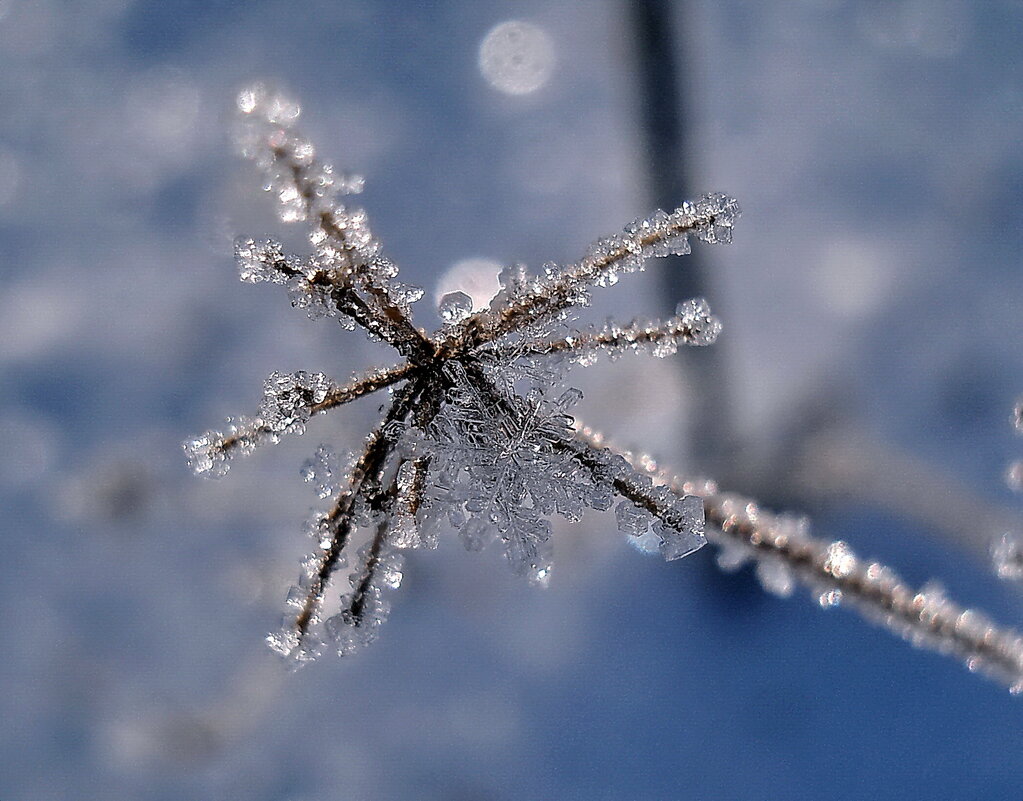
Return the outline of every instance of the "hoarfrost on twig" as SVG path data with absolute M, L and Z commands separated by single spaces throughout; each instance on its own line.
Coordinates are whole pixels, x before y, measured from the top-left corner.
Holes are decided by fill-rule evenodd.
M 445 294 L 438 305 L 443 327 L 430 336 L 413 324 L 412 307 L 423 291 L 398 281 L 398 268 L 385 257 L 363 211 L 340 202 L 354 184 L 318 158 L 315 147 L 293 128 L 300 112 L 298 104 L 257 84 L 239 93 L 238 149 L 256 164 L 283 220 L 306 225 L 311 255 L 289 255 L 276 240 L 238 239 L 235 252 L 242 281 L 287 286 L 293 304 L 318 317 L 332 317 L 394 347 L 404 362 L 337 385 L 322 373 L 271 373 L 257 417 L 237 422 L 225 433 L 209 432 L 184 444 L 197 473 L 223 474 L 231 456 L 303 431 L 311 416 L 383 388 L 391 391 L 390 406 L 349 470 L 343 470 L 334 454 L 322 446 L 301 471 L 321 497 L 333 496 L 330 509 L 308 524 L 317 548 L 304 562 L 299 582 L 288 594 L 288 605 L 296 611 L 269 643 L 298 663 L 313 657 L 328 643 L 345 655 L 373 639 L 389 608 L 386 594 L 400 583 L 399 550 L 434 545 L 441 522 L 457 530 L 470 551 L 499 541 L 513 570 L 540 584 L 551 578 L 551 515 L 579 520 L 586 508 L 607 511 L 617 495 L 651 523 L 666 559 L 682 557 L 704 544 L 701 501 L 657 485 L 605 449 L 582 445 L 575 435 L 571 410 L 582 394 L 563 385 L 566 367 L 587 361 L 589 353 L 649 350 L 664 357 L 681 345 L 710 345 L 721 327 L 702 300 L 686 302 L 668 321 L 574 332 L 565 328 L 575 307 L 587 304 L 592 288 L 613 285 L 620 276 L 642 268 L 645 259 L 689 251 L 691 237 L 708 242 L 727 242 L 739 207 L 725 195 L 709 195 L 669 213 L 659 212 L 594 245 L 580 262 L 561 268 L 549 263 L 535 276 L 519 265 L 502 270 L 499 290 L 486 309 L 474 313 L 472 297 L 457 290 Z M 340 611 L 321 622 L 324 594 L 356 536 L 368 531 L 370 540 L 355 558 L 351 592 L 342 595 Z
M 301 108 L 284 96 L 257 84 L 238 94 L 238 148 L 257 167 L 283 221 L 304 224 L 312 251 L 308 256 L 289 256 L 275 240 L 239 239 L 235 250 L 242 281 L 285 285 L 294 305 L 392 346 L 401 361 L 337 384 L 322 373 L 270 373 L 257 417 L 235 419 L 224 432 L 208 432 L 183 443 L 195 473 L 222 476 L 231 457 L 288 434 L 301 434 L 312 416 L 384 389 L 389 396 L 381 419 L 347 469 L 323 446 L 302 471 L 321 497 L 333 498 L 306 526 L 315 546 L 302 562 L 299 580 L 288 592 L 283 627 L 267 638 L 270 646 L 298 666 L 330 647 L 345 656 L 376 639 L 404 573 L 402 551 L 434 546 L 443 528 L 455 528 L 469 551 L 499 541 L 512 568 L 538 584 L 549 582 L 552 567 L 551 516 L 579 520 L 586 509 L 605 511 L 614 506 L 619 528 L 642 550 L 658 550 L 667 561 L 688 555 L 710 540 L 720 547 L 719 564 L 730 570 L 752 561 L 766 590 L 788 596 L 799 583 L 810 587 L 822 607 L 849 605 L 915 643 L 962 655 L 969 666 L 1005 679 L 1016 692 L 1023 687 L 1023 639 L 954 604 L 933 585 L 911 591 L 888 567 L 860 560 L 844 542 L 826 543 L 811 537 L 806 519 L 767 513 L 751 500 L 720 492 L 712 482 L 679 480 L 648 459 L 615 449 L 573 419 L 572 408 L 582 394 L 563 383 L 568 367 L 591 364 L 602 352 L 614 358 L 638 351 L 666 357 L 681 347 L 713 344 L 722 326 L 703 299 L 686 300 L 668 320 L 571 330 L 572 315 L 597 288 L 611 286 L 652 258 L 689 253 L 692 242 L 728 243 L 740 208 L 725 194 L 709 194 L 669 212 L 659 211 L 594 244 L 579 261 L 562 267 L 549 262 L 535 275 L 521 265 L 506 267 L 488 307 L 474 312 L 472 297 L 457 290 L 440 298 L 441 328 L 430 335 L 413 323 L 412 308 L 423 291 L 398 280 L 398 267 L 385 257 L 364 210 L 343 204 L 342 197 L 362 189 L 362 182 L 319 160 L 314 146 L 293 128 Z M 329 585 L 347 565 L 358 537 L 362 537 L 338 611 L 326 616 L 323 603 Z M 1018 570 L 1019 547 L 1006 538 L 1000 572 Z M 1023 431 L 1023 402 L 1015 410 L 1017 428 Z
M 958 605 L 933 581 L 916 590 L 904 582 L 893 569 L 881 563 L 859 558 L 844 541 L 829 542 L 812 536 L 807 518 L 771 513 L 750 498 L 722 491 L 710 480 L 687 480 L 670 475 L 643 456 L 628 454 L 631 465 L 655 481 L 671 488 L 678 494 L 697 494 L 704 498 L 707 539 L 719 549 L 719 564 L 733 570 L 748 562 L 756 564 L 756 575 L 767 591 L 787 598 L 799 586 L 807 587 L 823 608 L 846 606 L 917 646 L 960 657 L 971 671 L 979 671 L 1007 684 L 1014 695 L 1023 692 L 1023 634 L 997 625 L 979 611 Z M 606 446 L 603 436 L 584 427 L 577 427 L 577 438 L 592 446 Z M 1011 543 L 1014 570 L 1023 566 L 1018 543 Z

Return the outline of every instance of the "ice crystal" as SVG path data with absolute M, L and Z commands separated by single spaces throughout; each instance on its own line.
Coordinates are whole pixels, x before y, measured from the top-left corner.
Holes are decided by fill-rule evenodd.
M 645 259 L 689 252 L 690 239 L 725 243 L 738 212 L 735 200 L 712 194 L 669 213 L 658 212 L 593 245 L 579 262 L 561 267 L 549 262 L 535 275 L 519 264 L 503 269 L 488 307 L 474 311 L 473 297 L 456 289 L 441 296 L 438 309 L 443 325 L 429 336 L 412 322 L 412 306 L 424 292 L 397 279 L 398 268 L 384 256 L 364 210 L 343 205 L 340 198 L 362 186 L 319 160 L 314 146 L 294 129 L 300 106 L 259 84 L 238 94 L 240 153 L 255 163 L 283 221 L 305 223 L 312 252 L 307 256 L 289 255 L 276 240 L 238 239 L 235 258 L 242 281 L 285 285 L 293 305 L 316 317 L 330 317 L 394 348 L 403 362 L 335 385 L 324 373 L 270 373 L 257 417 L 236 421 L 226 433 L 209 432 L 184 443 L 196 473 L 222 475 L 231 456 L 290 434 L 302 434 L 311 416 L 384 388 L 391 397 L 382 419 L 347 468 L 323 445 L 301 473 L 331 505 L 306 524 L 316 548 L 303 562 L 298 582 L 287 594 L 288 615 L 281 631 L 267 638 L 273 648 L 299 664 L 314 657 L 328 645 L 345 655 L 374 640 L 389 608 L 388 595 L 402 582 L 402 550 L 434 546 L 444 527 L 455 528 L 469 551 L 499 542 L 513 570 L 539 585 L 549 582 L 552 569 L 551 516 L 578 521 L 586 509 L 606 511 L 618 500 L 619 524 L 635 538 L 649 531 L 664 559 L 677 559 L 704 545 L 702 503 L 696 496 L 654 482 L 623 457 L 581 438 L 571 410 L 582 394 L 564 384 L 566 369 L 604 351 L 615 356 L 638 350 L 666 357 L 681 345 L 708 345 L 721 328 L 703 300 L 687 301 L 665 322 L 635 322 L 579 332 L 568 327 L 576 308 L 588 304 L 591 289 L 616 283 L 621 276 L 643 268 Z M 358 538 L 362 539 L 339 611 L 321 621 L 324 596 Z
M 312 485 L 318 497 L 324 499 L 332 496 L 340 491 L 342 480 L 341 460 L 337 453 L 327 445 L 320 445 L 314 455 L 304 463 L 300 471 L 303 480 Z
M 285 283 L 287 274 L 291 272 L 297 272 L 297 264 L 285 255 L 279 242 L 269 239 L 258 242 L 251 239 L 239 238 L 235 244 L 235 256 L 241 281 L 256 283 L 262 282 Z
M 569 444 L 573 437 L 572 418 L 566 413 L 580 395 L 570 389 L 551 399 L 542 387 L 533 387 L 522 397 L 496 384 L 482 391 L 464 370 L 452 369 L 451 386 L 429 431 L 434 443 L 433 467 L 445 477 L 445 485 L 457 485 L 458 492 L 447 491 L 433 497 L 433 505 L 454 505 L 445 514 L 461 531 L 468 549 L 477 550 L 490 538 L 499 538 L 515 571 L 541 583 L 550 575 L 550 557 L 546 543 L 550 533 L 547 516 L 557 513 L 572 520 L 579 520 L 585 507 L 608 509 L 611 494 L 573 457 Z M 502 415 L 492 414 L 495 407 L 501 409 Z
M 996 543 L 992 550 L 992 556 L 996 573 L 1000 578 L 1017 581 L 1023 578 L 1023 542 L 1019 536 L 1011 533 L 1005 533 Z
M 316 405 L 324 401 L 331 388 L 331 383 L 325 374 L 300 372 L 289 374 L 274 372 L 265 380 L 264 397 L 260 407 L 260 418 L 275 438 L 285 434 L 301 434 Z
M 439 314 L 445 323 L 452 324 L 460 322 L 467 318 L 472 312 L 473 306 L 472 297 L 462 291 L 453 291 L 442 296 L 438 305 Z

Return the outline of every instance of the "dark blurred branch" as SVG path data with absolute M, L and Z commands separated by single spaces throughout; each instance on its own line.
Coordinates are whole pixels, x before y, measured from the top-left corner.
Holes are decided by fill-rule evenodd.
M 686 165 L 696 162 L 690 137 L 692 114 L 686 103 L 691 81 L 687 80 L 689 70 L 684 57 L 685 27 L 689 12 L 685 5 L 663 0 L 636 0 L 626 4 L 634 40 L 644 169 L 651 202 L 659 208 L 670 209 L 692 193 L 692 180 Z M 686 422 L 690 467 L 716 475 L 728 461 L 733 427 L 721 344 L 711 352 L 688 352 L 677 355 L 689 385 L 699 390 L 692 392 L 690 413 Z M 659 268 L 668 312 L 674 310 L 674 303 L 694 297 L 712 297 L 705 259 L 701 254 L 692 253 L 684 258 L 671 257 Z M 679 23 L 683 29 L 680 36 L 675 29 Z

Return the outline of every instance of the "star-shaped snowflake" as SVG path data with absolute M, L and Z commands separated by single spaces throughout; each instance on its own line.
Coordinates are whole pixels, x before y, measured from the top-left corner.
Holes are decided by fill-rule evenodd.
M 232 455 L 249 452 L 260 443 L 303 432 L 309 418 L 371 393 L 384 391 L 391 397 L 382 418 L 346 469 L 323 447 L 302 471 L 332 503 L 308 525 L 316 544 L 286 602 L 293 610 L 283 630 L 267 638 L 274 649 L 298 663 L 314 657 L 329 641 L 344 655 L 373 640 L 388 611 L 383 591 L 401 584 L 403 549 L 435 546 L 440 528 L 454 527 L 471 550 L 499 540 L 514 570 L 541 584 L 550 576 L 550 515 L 578 520 L 586 507 L 607 511 L 616 502 L 619 526 L 631 536 L 656 536 L 664 559 L 681 558 L 704 545 L 702 500 L 670 488 L 577 429 L 569 411 L 581 394 L 561 384 L 567 367 L 590 364 L 602 353 L 649 351 L 664 357 L 683 345 L 707 345 L 715 340 L 721 326 L 702 299 L 687 301 L 667 321 L 575 330 L 565 327 L 574 309 L 587 305 L 592 287 L 613 285 L 621 275 L 639 270 L 648 258 L 689 252 L 691 237 L 710 243 L 728 242 L 739 210 L 733 199 L 715 194 L 627 226 L 622 234 L 598 241 L 579 262 L 565 266 L 547 265 L 539 276 L 517 265 L 501 272 L 501 288 L 486 309 L 474 313 L 471 297 L 453 291 L 440 300 L 441 329 L 429 334 L 414 324 L 410 307 L 424 292 L 397 280 L 397 267 L 384 256 L 362 210 L 343 205 L 337 198 L 361 190 L 361 179 L 339 174 L 317 158 L 312 144 L 293 130 L 299 106 L 256 85 L 239 93 L 240 150 L 262 170 L 283 221 L 305 223 L 313 253 L 303 258 L 287 254 L 276 241 L 240 240 L 235 251 L 242 280 L 286 285 L 294 306 L 363 331 L 395 349 L 401 362 L 337 384 L 322 373 L 270 374 L 258 416 L 233 420 L 226 432 L 208 432 L 183 444 L 196 473 L 222 476 Z M 368 542 L 358 553 L 340 611 L 328 617 L 322 612 L 328 583 L 342 569 L 357 531 L 368 530 Z

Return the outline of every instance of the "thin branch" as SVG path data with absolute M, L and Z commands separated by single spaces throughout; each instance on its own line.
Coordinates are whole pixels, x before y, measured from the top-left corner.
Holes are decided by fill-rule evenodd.
M 385 554 L 389 546 L 389 536 L 391 532 L 391 514 L 397 498 L 397 490 L 396 483 L 392 483 L 391 489 L 379 496 L 377 502 L 380 516 L 361 576 L 355 587 L 347 610 L 351 618 L 351 624 L 357 627 L 362 625 L 367 602 Z
M 463 340 L 456 352 L 464 352 L 485 343 L 496 341 L 513 330 L 521 330 L 543 319 L 550 319 L 571 306 L 584 304 L 587 288 L 595 284 L 609 285 L 616 283 L 619 273 L 639 270 L 645 259 L 689 251 L 688 237 L 692 235 L 709 242 L 730 242 L 732 225 L 739 212 L 737 202 L 722 195 L 708 195 L 695 203 L 685 203 L 671 214 L 660 213 L 628 228 L 621 235 L 598 242 L 584 259 L 544 279 L 535 281 L 497 310 L 480 312 L 464 321 L 456 333 Z
M 693 493 L 678 492 L 654 483 L 649 475 L 637 469 L 622 455 L 605 445 L 578 436 L 574 439 L 559 443 L 559 447 L 571 453 L 576 460 L 590 472 L 595 482 L 610 481 L 616 493 L 662 523 L 658 529 L 661 555 L 668 561 L 684 557 L 704 546 L 707 541 L 704 532 L 704 512 L 702 500 Z
M 258 417 L 238 421 L 226 435 L 210 432 L 185 443 L 196 470 L 206 472 L 217 465 L 223 466 L 236 452 L 249 453 L 263 441 L 279 433 Z M 350 402 L 404 380 L 416 373 L 417 368 L 409 362 L 387 368 L 372 371 L 354 378 L 347 384 L 332 388 L 322 401 L 309 404 L 304 410 L 311 416 Z M 209 464 L 209 468 L 201 469 L 200 459 L 204 460 L 202 464 Z
M 646 349 L 661 357 L 674 353 L 679 345 L 702 346 L 713 344 L 722 326 L 702 299 L 696 299 L 680 306 L 678 314 L 666 321 L 645 322 L 637 320 L 625 325 L 609 324 L 602 328 L 589 331 L 575 332 L 564 338 L 535 340 L 504 346 L 493 351 L 504 358 L 533 355 L 568 355 L 574 358 L 602 352 L 616 354 L 628 351 L 639 352 Z
M 373 334 L 379 336 L 408 358 L 420 361 L 434 351 L 433 343 L 413 325 L 380 278 L 379 244 L 371 235 L 363 212 L 349 210 L 332 201 L 336 191 L 332 166 L 318 163 L 313 145 L 303 137 L 288 130 L 299 114 L 298 106 L 259 85 L 245 90 L 238 97 L 238 107 L 251 129 L 243 139 L 243 153 L 256 160 L 277 186 L 277 195 L 285 220 L 309 220 L 312 227 L 311 239 L 320 257 L 333 266 L 322 275 L 332 286 L 331 296 L 346 315 L 351 307 L 359 309 L 353 319 Z M 368 301 L 356 295 L 356 284 L 368 297 Z
M 343 267 L 332 295 L 340 311 L 348 314 L 371 333 L 381 337 L 405 356 L 410 357 L 432 353 L 434 348 L 425 335 L 413 326 L 404 313 L 392 299 L 387 288 L 379 283 L 369 269 L 369 263 L 356 257 L 360 246 L 352 243 L 353 231 L 338 219 L 350 219 L 342 209 L 319 209 L 317 183 L 313 176 L 317 173 L 316 163 L 313 159 L 307 164 L 296 162 L 293 152 L 285 145 L 271 149 L 275 158 L 283 160 L 291 172 L 293 181 L 304 202 L 305 210 L 322 236 L 334 245 L 332 252 L 341 256 Z M 361 287 L 371 298 L 370 305 L 356 294 L 355 286 L 344 279 L 350 279 Z
M 1023 636 L 1015 630 L 997 626 L 982 613 L 956 604 L 935 587 L 911 588 L 888 566 L 859 559 L 843 541 L 830 542 L 812 537 L 792 524 L 791 518 L 767 512 L 749 498 L 719 491 L 713 482 L 704 480 L 688 481 L 670 475 L 646 457 L 629 455 L 631 464 L 655 481 L 662 482 L 675 492 L 698 494 L 704 498 L 708 539 L 718 547 L 737 549 L 761 564 L 782 566 L 792 577 L 819 595 L 822 606 L 849 604 L 868 620 L 880 624 L 916 645 L 962 657 L 971 671 L 982 671 L 1006 683 L 1013 693 L 1023 692 Z M 590 446 L 604 446 L 603 436 L 581 426 L 576 433 L 579 441 Z
M 317 568 L 308 585 L 304 602 L 294 624 L 295 630 L 300 638 L 305 636 L 323 597 L 324 590 L 331 577 L 348 542 L 353 526 L 353 507 L 358 498 L 367 494 L 379 482 L 379 474 L 390 452 L 391 444 L 386 435 L 388 424 L 405 418 L 421 388 L 417 382 L 409 382 L 399 390 L 382 421 L 366 440 L 362 454 L 353 470 L 349 487 L 341 493 L 324 519 L 327 530 L 331 536 L 328 546 L 324 549 Z

